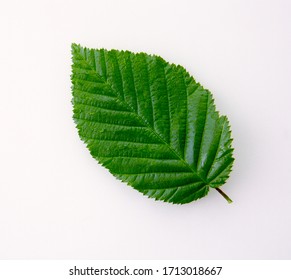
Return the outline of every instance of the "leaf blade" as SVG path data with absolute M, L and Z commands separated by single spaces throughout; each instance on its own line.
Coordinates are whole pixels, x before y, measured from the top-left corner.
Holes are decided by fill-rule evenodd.
M 174 203 L 187 203 L 202 197 L 208 193 L 209 187 L 216 188 L 226 182 L 233 162 L 229 126 L 225 126 L 226 121 L 225 117 L 220 117 L 214 106 L 212 95 L 191 77 L 183 67 L 170 64 L 157 56 L 153 56 L 142 53 L 136 54 L 126 51 L 87 49 L 73 43 L 72 48 L 73 60 L 72 73 L 74 117 L 80 137 L 86 144 L 92 155 L 116 177 L 148 196 L 156 199 Z

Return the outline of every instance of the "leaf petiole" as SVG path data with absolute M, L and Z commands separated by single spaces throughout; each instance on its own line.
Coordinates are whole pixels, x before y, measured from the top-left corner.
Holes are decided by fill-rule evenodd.
M 217 188 L 215 188 L 227 201 L 228 203 L 232 203 L 233 202 L 221 189 Z

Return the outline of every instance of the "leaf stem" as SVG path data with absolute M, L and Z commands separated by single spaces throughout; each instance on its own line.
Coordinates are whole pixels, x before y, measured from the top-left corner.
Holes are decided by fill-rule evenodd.
M 215 188 L 227 201 L 228 203 L 232 203 L 233 202 L 221 189 L 217 188 Z

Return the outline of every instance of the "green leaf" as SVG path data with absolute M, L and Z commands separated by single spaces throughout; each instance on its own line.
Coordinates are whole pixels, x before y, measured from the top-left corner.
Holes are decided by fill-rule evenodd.
M 188 203 L 207 195 L 210 188 L 217 189 L 230 203 L 231 201 L 218 187 L 224 184 L 229 176 L 233 162 L 230 129 L 227 118 L 219 115 L 215 108 L 211 93 L 194 80 L 183 67 L 168 63 L 159 56 L 123 51 L 85 48 L 72 43 L 72 84 L 74 119 L 81 139 L 86 143 L 91 155 L 110 171 L 114 176 L 146 195 L 155 199 L 178 204 Z

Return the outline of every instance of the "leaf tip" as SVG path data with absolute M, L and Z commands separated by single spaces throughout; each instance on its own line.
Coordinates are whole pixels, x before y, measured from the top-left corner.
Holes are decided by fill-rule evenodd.
M 71 43 L 71 53 L 74 54 L 76 52 L 80 51 L 81 46 L 79 45 L 81 44 L 73 43 L 75 42 Z

